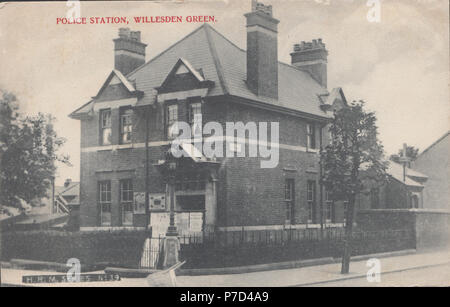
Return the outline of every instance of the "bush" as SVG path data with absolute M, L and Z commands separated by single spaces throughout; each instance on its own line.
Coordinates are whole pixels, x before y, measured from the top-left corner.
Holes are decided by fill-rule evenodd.
M 139 263 L 142 252 L 145 239 L 151 237 L 151 233 L 142 231 L 100 232 L 71 232 L 49 231 L 28 231 L 24 232 L 10 232 L 2 233 L 1 240 L 1 257 L 2 261 L 7 261 L 14 258 L 65 263 L 71 258 L 78 258 L 82 265 L 94 265 L 103 264 L 111 266 L 130 267 L 137 267 Z

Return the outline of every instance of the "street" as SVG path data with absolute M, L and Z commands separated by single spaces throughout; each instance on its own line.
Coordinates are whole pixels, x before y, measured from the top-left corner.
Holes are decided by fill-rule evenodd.
M 176 276 L 176 285 L 183 287 L 245 287 L 314 286 L 329 287 L 333 286 L 344 287 L 350 286 L 373 287 L 396 286 L 450 286 L 450 251 L 436 251 L 425 253 L 417 253 L 399 256 L 378 258 L 381 275 L 381 282 L 368 282 L 366 276 L 371 267 L 371 261 L 365 260 L 355 260 L 351 262 L 349 274 L 345 275 L 340 274 L 340 263 L 335 263 L 290 269 L 264 271 L 238 274 L 185 276 Z M 62 274 L 55 272 L 36 271 L 11 268 L 1 268 L 1 280 L 4 285 L 29 286 L 45 287 L 55 285 L 48 283 L 25 284 L 21 281 L 24 275 Z M 119 281 L 68 283 L 58 283 L 58 286 L 69 287 L 96 287 L 100 286 L 125 287 L 131 286 L 148 287 L 146 278 L 123 278 Z M 89 273 L 104 273 L 103 271 Z
M 436 266 L 425 268 L 415 268 L 407 271 L 386 273 L 381 275 L 381 282 L 368 282 L 365 277 L 360 278 L 350 279 L 333 282 L 328 282 L 316 284 L 311 286 L 324 287 L 446 287 L 450 286 L 450 264 Z

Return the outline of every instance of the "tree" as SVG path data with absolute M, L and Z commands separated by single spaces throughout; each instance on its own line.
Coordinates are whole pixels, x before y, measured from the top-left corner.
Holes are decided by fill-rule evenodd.
M 409 161 L 413 161 L 417 158 L 419 150 L 420 149 L 413 147 L 415 146 L 407 146 L 406 149 L 406 157 L 407 157 L 411 160 Z M 402 148 L 398 150 L 398 154 L 392 154 L 389 159 L 394 162 L 399 163 L 401 163 L 400 159 L 403 155 L 403 153 L 404 149 Z
M 365 111 L 363 101 L 349 103 L 335 112 L 334 117 L 329 129 L 332 137 L 331 143 L 321 151 L 321 162 L 323 166 L 323 183 L 334 199 L 348 201 L 346 218 L 344 250 L 343 252 L 341 274 L 349 273 L 349 268 L 351 252 L 351 243 L 355 201 L 358 195 L 366 192 L 375 185 L 382 185 L 386 180 L 386 172 L 387 164 L 384 160 L 384 154 L 383 147 L 378 139 L 378 135 L 376 123 L 376 117 L 374 113 Z
M 16 96 L 0 89 L 0 200 L 0 204 L 20 208 L 23 201 L 32 204 L 34 200 L 45 197 L 50 186 L 56 170 L 55 162 L 59 161 L 69 165 L 69 156 L 57 154 L 58 149 L 64 144 L 65 139 L 58 137 L 53 127 L 54 117 L 40 113 L 35 116 L 24 116 L 20 114 Z

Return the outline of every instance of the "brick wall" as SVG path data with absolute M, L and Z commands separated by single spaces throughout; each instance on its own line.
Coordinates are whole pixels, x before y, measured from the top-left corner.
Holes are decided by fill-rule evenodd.
M 217 202 L 218 226 L 269 225 L 285 224 L 286 206 L 284 199 L 284 183 L 287 178 L 295 179 L 295 223 L 306 223 L 308 214 L 306 198 L 307 180 L 316 180 L 316 201 L 315 220 L 319 224 L 320 212 L 320 195 L 318 161 L 318 153 L 295 151 L 281 148 L 279 154 L 279 165 L 272 169 L 261 169 L 260 158 L 230 158 L 218 159 L 222 164 L 218 172 Z M 83 151 L 81 155 L 81 207 L 80 211 L 81 227 L 93 227 L 99 225 L 99 210 L 97 202 L 98 180 L 111 180 L 112 196 L 112 226 L 121 226 L 119 203 L 119 183 L 120 179 L 133 178 L 134 192 L 145 191 L 145 147 L 95 151 Z M 203 105 L 203 122 L 216 121 L 225 126 L 226 121 L 236 122 L 241 121 L 245 123 L 249 121 L 280 122 L 280 144 L 306 147 L 306 121 L 292 116 L 280 114 L 238 104 L 225 100 L 209 101 Z M 162 105 L 158 104 L 151 108 L 149 115 L 149 142 L 165 140 L 164 109 Z M 99 114 L 95 113 L 90 119 L 82 120 L 81 127 L 81 148 L 99 146 Z M 145 143 L 145 113 L 141 109 L 134 114 L 133 143 Z M 163 179 L 154 166 L 149 166 L 150 192 L 161 193 L 165 191 Z M 115 146 L 119 141 L 119 109 L 112 109 L 112 139 Z M 149 160 L 152 165 L 163 158 L 163 149 L 159 147 L 149 147 Z M 186 101 L 178 101 L 179 109 L 179 120 L 184 120 L 187 113 Z M 343 220 L 342 205 L 336 204 L 335 223 Z M 145 216 L 134 216 L 135 226 L 142 226 L 145 222 Z M 319 128 L 316 132 L 316 146 L 319 147 Z

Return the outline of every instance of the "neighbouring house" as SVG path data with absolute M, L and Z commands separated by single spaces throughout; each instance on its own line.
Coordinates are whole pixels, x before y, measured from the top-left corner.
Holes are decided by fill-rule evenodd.
M 424 192 L 423 199 L 424 209 L 441 209 L 450 210 L 450 198 L 449 193 L 450 189 L 449 178 L 449 154 L 450 144 L 449 131 L 418 155 L 418 156 L 412 163 L 412 167 L 416 170 L 428 176 L 428 180 Z
M 419 172 L 408 167 L 403 168 L 403 165 L 390 161 L 387 171 L 388 177 L 388 181 L 380 186 L 373 187 L 367 194 L 361 195 L 358 199 L 358 209 L 416 209 L 424 207 L 424 191 L 428 190 L 427 176 Z
M 241 49 L 208 24 L 204 24 L 149 61 L 145 61 L 146 44 L 141 41 L 141 33 L 124 28 L 119 29 L 119 37 L 114 39 L 114 67 L 97 93 L 92 99 L 70 114 L 71 118 L 81 121 L 81 162 L 79 190 L 80 230 L 103 230 L 152 227 L 164 233 L 169 221 L 168 210 L 170 201 L 168 187 L 171 177 L 159 169 L 167 162 L 167 150 L 177 136 L 176 121 L 183 121 L 195 127 L 195 119 L 201 117 L 202 123 L 219 123 L 225 132 L 226 123 L 243 123 L 248 131 L 254 122 L 261 132 L 266 132 L 263 122 L 268 124 L 267 138 L 279 152 L 279 156 L 250 156 L 250 144 L 258 141 L 258 136 L 247 131 L 242 135 L 221 137 L 216 130 L 203 131 L 201 138 L 204 142 L 220 140 L 223 152 L 231 152 L 233 157 L 207 157 L 201 152 L 196 152 L 190 141 L 182 144 L 183 152 L 191 155 L 179 160 L 174 181 L 176 222 L 179 232 L 184 233 L 204 230 L 263 229 L 290 227 L 318 227 L 322 220 L 329 225 L 343 222 L 345 205 L 331 201 L 319 181 L 319 148 L 329 140 L 328 125 L 333 115 L 333 109 L 347 103 L 341 88 L 327 89 L 327 49 L 321 39 L 294 44 L 290 64 L 279 62 L 277 52 L 278 20 L 274 18 L 271 7 L 252 1 L 252 11 L 246 14 L 247 50 Z M 275 168 L 261 168 L 261 162 L 276 158 Z M 279 140 L 270 123 L 279 123 Z
M 55 186 L 55 198 L 54 211 L 57 212 L 61 211 L 67 213 L 74 211 L 78 211 L 80 204 L 79 198 L 80 190 L 80 182 L 74 182 L 70 179 L 66 179 L 63 186 Z
M 66 179 L 63 186 L 55 186 L 55 196 L 53 210 L 54 213 L 65 213 L 69 215 L 69 219 L 68 219 L 66 224 L 60 225 L 72 230 L 76 230 L 79 229 L 79 215 L 80 203 L 79 199 L 80 191 L 80 182 L 74 182 L 70 179 Z

